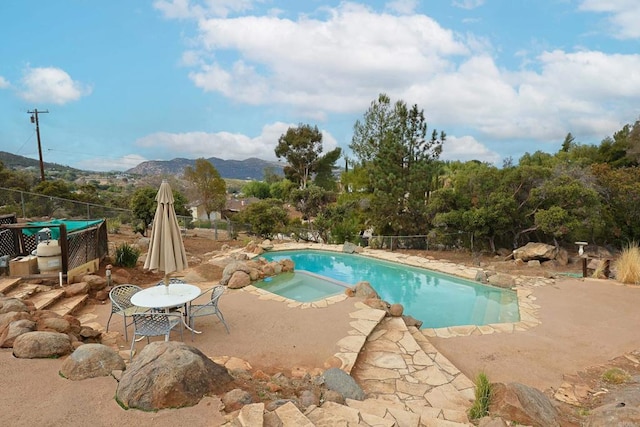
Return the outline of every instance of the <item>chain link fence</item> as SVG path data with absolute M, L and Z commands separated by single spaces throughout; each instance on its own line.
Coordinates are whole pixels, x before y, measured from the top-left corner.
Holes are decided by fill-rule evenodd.
M 106 219 L 109 233 L 118 232 L 117 228 L 121 223 L 134 225 L 137 221 L 131 209 L 110 207 L 98 204 L 66 199 L 0 187 L 0 215 L 13 213 L 22 218 L 39 218 L 94 219 L 99 218 Z M 435 250 L 474 250 L 474 243 L 470 233 L 453 230 L 437 230 L 424 235 L 398 236 L 368 235 L 364 233 L 352 239 L 352 243 L 377 249 L 395 250 L 400 249 Z M 211 229 L 214 233 L 215 239 L 235 239 L 241 234 L 256 235 L 250 225 L 227 219 L 221 219 L 209 221 L 194 221 L 190 216 L 177 216 L 184 232 L 194 227 Z M 319 231 L 311 227 L 307 228 L 295 227 L 274 235 L 274 239 L 325 243 Z

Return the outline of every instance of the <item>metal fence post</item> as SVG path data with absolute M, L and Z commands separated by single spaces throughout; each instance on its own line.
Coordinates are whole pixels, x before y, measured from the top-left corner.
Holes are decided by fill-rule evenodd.
M 26 218 L 26 209 L 24 197 L 24 192 L 20 191 L 21 200 L 22 214 L 22 218 Z

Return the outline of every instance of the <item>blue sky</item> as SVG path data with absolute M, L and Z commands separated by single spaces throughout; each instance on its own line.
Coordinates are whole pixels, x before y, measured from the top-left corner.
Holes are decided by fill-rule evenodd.
M 38 159 L 35 126 L 29 122 L 28 109 L 49 110 L 39 118 L 44 160 L 90 170 L 125 170 L 145 160 L 209 157 L 239 160 L 254 157 L 273 160 L 277 139 L 291 126 L 307 122 L 323 130 L 325 151 L 340 145 L 348 155 L 354 125 L 381 92 L 424 110 L 430 128 L 448 133 L 441 158 L 449 160 L 479 160 L 501 165 L 505 158 L 517 159 L 526 152 L 558 150 L 568 131 L 581 143 L 594 144 L 640 118 L 640 10 L 636 0 L 407 0 L 352 2 L 317 0 L 115 0 L 96 2 L 77 0 L 3 0 L 0 5 L 0 150 Z

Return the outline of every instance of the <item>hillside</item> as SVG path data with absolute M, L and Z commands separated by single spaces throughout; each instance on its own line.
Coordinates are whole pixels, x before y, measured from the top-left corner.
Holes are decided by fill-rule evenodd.
M 28 158 L 23 156 L 17 155 L 3 151 L 0 151 L 0 160 L 4 165 L 6 167 L 10 169 L 23 169 L 30 168 L 39 169 L 39 160 Z M 75 169 L 68 166 L 57 164 L 58 163 L 43 162 L 46 169 L 60 170 L 79 171 L 78 169 Z
M 250 179 L 259 180 L 263 179 L 264 171 L 267 167 L 272 168 L 275 173 L 283 176 L 283 165 L 278 163 L 255 158 L 250 158 L 242 161 L 234 160 L 225 160 L 212 157 L 207 159 L 218 171 L 223 178 L 238 179 Z M 186 166 L 194 166 L 195 160 L 180 158 L 167 161 L 146 161 L 126 171 L 127 173 L 145 175 L 159 175 L 163 174 L 182 175 Z
M 277 162 L 263 160 L 256 158 L 250 158 L 242 161 L 234 160 L 226 160 L 213 157 L 208 159 L 218 171 L 223 179 L 262 180 L 265 168 L 271 168 L 276 174 L 283 175 L 283 165 Z M 148 176 L 169 174 L 170 175 L 182 175 L 186 166 L 192 166 L 196 163 L 194 159 L 178 158 L 168 161 L 146 161 L 126 171 L 126 173 Z M 28 169 L 39 170 L 39 161 L 37 160 L 5 152 L 0 150 L 0 161 L 9 169 Z M 65 171 L 94 173 L 90 171 L 83 171 L 59 164 L 45 162 L 44 165 L 47 172 L 54 171 Z

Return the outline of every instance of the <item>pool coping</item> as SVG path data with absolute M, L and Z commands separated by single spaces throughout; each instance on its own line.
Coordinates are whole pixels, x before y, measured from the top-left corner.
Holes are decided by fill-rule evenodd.
M 419 330 L 427 337 L 447 338 L 474 335 L 486 335 L 496 333 L 510 333 L 524 331 L 537 326 L 541 323 L 538 312 L 540 308 L 533 293 L 533 288 L 539 286 L 545 286 L 555 283 L 555 279 L 536 277 L 513 276 L 516 284 L 510 288 L 517 293 L 520 318 L 519 322 L 503 323 L 493 323 L 485 325 L 466 325 L 437 328 L 423 328 Z M 485 272 L 483 268 L 470 267 L 458 264 L 445 260 L 438 260 L 368 248 L 360 248 L 357 254 L 382 260 L 430 270 L 462 278 L 474 282 L 479 273 Z M 303 303 L 273 294 L 250 285 L 248 291 L 260 294 L 261 299 L 279 300 L 287 303 L 289 307 L 312 308 L 322 308 L 334 303 L 347 299 L 348 295 L 338 295 L 309 303 Z M 273 246 L 268 252 L 274 252 L 292 250 L 319 250 L 344 253 L 342 245 L 334 245 L 318 243 L 281 243 Z M 252 257 L 259 257 L 261 254 L 248 254 Z M 481 283 L 486 286 L 492 285 Z

